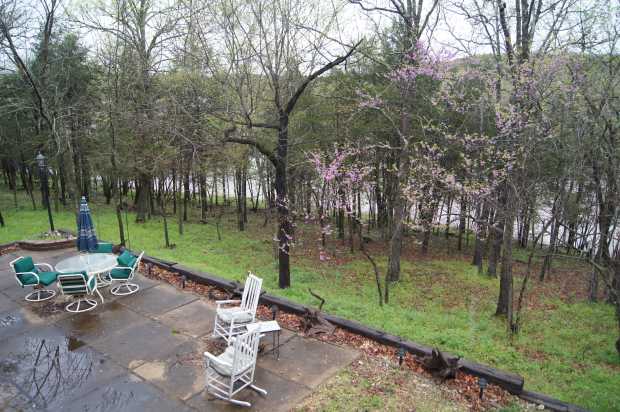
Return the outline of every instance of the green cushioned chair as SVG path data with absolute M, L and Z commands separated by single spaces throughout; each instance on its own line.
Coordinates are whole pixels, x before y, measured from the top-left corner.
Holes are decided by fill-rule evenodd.
M 32 257 L 28 256 L 22 256 L 8 263 L 15 272 L 15 278 L 21 287 L 32 286 L 35 290 L 25 297 L 26 300 L 32 302 L 38 302 L 50 299 L 56 295 L 56 291 L 44 289 L 55 282 L 58 274 L 49 263 L 34 263 Z
M 113 244 L 108 242 L 98 242 L 97 247 L 92 253 L 109 254 L 113 254 Z M 109 272 L 103 272 L 98 274 L 98 288 L 102 288 L 110 286 L 111 282 L 109 276 Z
M 113 247 L 112 243 L 100 242 L 97 245 L 97 247 L 93 253 L 103 253 L 112 254 L 113 252 Z
M 97 293 L 104 304 L 103 297 L 97 288 L 97 276 L 91 276 L 90 278 L 86 272 L 79 272 L 77 273 L 60 273 L 58 276 L 58 286 L 64 295 L 73 297 L 74 301 L 68 304 L 65 308 L 68 312 L 77 313 L 89 311 L 95 308 L 98 304 L 96 300 L 88 297 Z
M 126 249 L 117 259 L 118 266 L 110 272 L 109 277 L 112 283 L 116 282 L 120 284 L 111 287 L 110 292 L 115 295 L 122 296 L 132 294 L 139 290 L 139 285 L 131 282 L 135 274 L 139 267 L 140 262 L 143 256 L 144 252 L 141 252 L 138 258 Z

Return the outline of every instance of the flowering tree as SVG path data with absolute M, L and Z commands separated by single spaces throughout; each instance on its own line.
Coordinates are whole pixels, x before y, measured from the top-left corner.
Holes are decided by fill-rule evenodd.
M 329 254 L 326 248 L 326 239 L 332 232 L 329 222 L 328 209 L 331 204 L 336 210 L 344 212 L 357 229 L 360 249 L 373 266 L 378 294 L 379 306 L 383 305 L 384 296 L 382 290 L 380 273 L 376 262 L 366 249 L 364 240 L 362 236 L 362 223 L 361 216 L 356 215 L 354 205 L 357 193 L 363 189 L 368 189 L 370 182 L 370 168 L 360 161 L 361 152 L 357 149 L 348 145 L 340 148 L 335 146 L 332 152 L 313 151 L 308 154 L 308 160 L 314 168 L 315 178 L 312 185 L 317 207 L 317 217 L 320 227 L 320 233 L 319 256 L 321 261 L 329 260 Z M 388 301 L 386 277 L 386 291 L 385 300 Z M 353 233 L 351 233 L 351 241 L 353 246 Z
M 464 195 L 470 192 L 489 193 L 488 188 L 497 183 L 501 174 L 499 169 L 506 164 L 505 154 L 493 149 L 497 141 L 485 135 L 486 130 L 480 130 L 479 124 L 467 124 L 466 119 L 470 112 L 477 111 L 481 101 L 489 102 L 489 80 L 478 70 L 455 70 L 453 56 L 442 50 L 435 52 L 420 42 L 407 57 L 408 63 L 386 74 L 388 83 L 383 96 L 374 96 L 360 91 L 360 109 L 377 111 L 388 120 L 399 139 L 400 146 L 389 148 L 399 154 L 397 165 L 394 169 L 398 181 L 397 204 L 394 214 L 390 260 L 390 272 L 398 271 L 402 232 L 408 211 L 407 205 L 418 204 L 424 236 L 423 251 L 427 250 L 436 207 L 442 194 L 452 192 Z M 480 172 L 480 168 L 495 170 L 495 175 Z M 476 163 L 476 173 L 471 172 L 473 163 Z M 477 95 L 473 96 L 471 90 L 478 90 Z M 482 192 L 480 186 L 484 186 L 488 189 Z M 488 110 L 487 102 L 484 110 Z

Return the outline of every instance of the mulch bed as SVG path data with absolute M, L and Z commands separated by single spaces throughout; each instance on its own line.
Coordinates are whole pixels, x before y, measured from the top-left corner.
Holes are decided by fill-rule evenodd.
M 483 399 L 479 399 L 479 392 L 478 379 L 474 377 L 461 372 L 457 372 L 456 378 L 444 382 L 433 378 L 431 373 L 425 369 L 419 361 L 410 354 L 405 354 L 403 366 L 416 373 L 435 380 L 439 384 L 446 385 L 459 395 L 457 401 L 464 402 L 472 411 L 481 411 L 523 401 L 497 386 L 490 383 L 484 391 Z M 398 349 L 378 343 L 372 340 L 352 333 L 336 327 L 332 334 L 321 333 L 308 335 L 303 330 L 303 317 L 293 314 L 277 311 L 276 319 L 280 325 L 301 335 L 332 344 L 349 346 L 369 356 L 398 360 Z M 175 273 L 167 271 L 154 265 L 142 263 L 139 272 L 150 278 L 166 282 L 179 288 L 183 287 L 183 278 Z M 231 293 L 213 286 L 199 284 L 190 280 L 186 280 L 184 289 L 205 297 L 210 300 L 220 300 L 232 298 Z M 262 319 L 272 319 L 273 315 L 270 308 L 264 305 L 258 305 L 257 316 Z

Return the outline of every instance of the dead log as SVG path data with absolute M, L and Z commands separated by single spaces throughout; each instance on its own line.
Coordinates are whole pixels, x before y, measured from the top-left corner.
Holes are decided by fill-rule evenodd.
M 427 370 L 432 373 L 436 377 L 444 381 L 448 379 L 453 379 L 456 377 L 456 373 L 460 367 L 459 362 L 460 358 L 448 358 L 437 348 L 433 348 L 430 356 L 425 356 L 417 359 L 423 366 Z
M 304 308 L 304 313 L 301 315 L 302 319 L 302 329 L 307 336 L 316 336 L 324 333 L 330 335 L 334 333 L 336 327 L 323 317 L 321 310 L 325 302 L 323 298 L 316 294 L 310 289 L 308 290 L 310 294 L 321 301 L 318 310 L 308 308 Z

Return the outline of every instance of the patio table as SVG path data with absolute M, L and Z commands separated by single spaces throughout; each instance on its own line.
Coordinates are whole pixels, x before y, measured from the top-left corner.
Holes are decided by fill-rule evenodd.
M 89 277 L 99 275 L 99 281 L 102 286 L 108 286 L 109 282 L 104 279 L 101 275 L 109 272 L 117 266 L 117 256 L 113 254 L 98 253 L 96 254 L 82 254 L 70 257 L 59 262 L 55 267 L 55 271 L 65 273 L 86 272 Z

